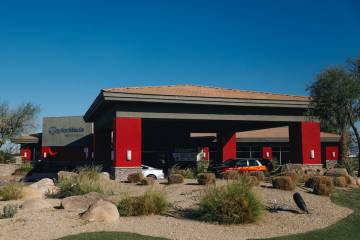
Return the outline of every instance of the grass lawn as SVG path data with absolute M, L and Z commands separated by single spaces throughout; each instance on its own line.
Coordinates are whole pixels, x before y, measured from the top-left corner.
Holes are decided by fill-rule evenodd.
M 132 233 L 120 232 L 92 232 L 88 233 L 84 233 L 76 235 L 68 236 L 60 239 L 63 240 L 113 240 L 166 240 L 166 238 L 154 237 L 146 236 Z
M 343 239 L 350 240 L 356 240 L 360 239 L 360 189 L 358 188 L 351 191 L 341 191 L 339 190 L 334 193 L 331 198 L 333 202 L 339 205 L 345 206 L 354 210 L 354 213 L 346 218 L 333 225 L 321 230 L 317 230 L 306 233 L 286 236 L 283 237 L 273 238 L 270 239 L 277 240 L 324 240 L 322 239 L 331 240 L 339 240 Z

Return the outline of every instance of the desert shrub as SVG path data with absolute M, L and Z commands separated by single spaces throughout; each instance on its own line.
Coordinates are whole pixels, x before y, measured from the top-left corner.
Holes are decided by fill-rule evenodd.
M 229 180 L 238 180 L 240 178 L 240 174 L 239 171 L 233 170 L 229 170 L 231 171 L 228 171 L 221 173 L 221 177 L 224 179 Z
M 97 181 L 100 179 L 101 175 L 100 175 L 102 168 L 102 166 L 97 165 L 94 165 L 90 166 L 84 166 L 77 168 L 78 175 L 77 177 L 81 179 L 81 178 L 85 178 L 90 180 Z
M 206 173 L 208 169 L 209 165 L 209 161 L 205 160 L 199 160 L 201 161 L 197 161 L 196 171 L 196 175 L 203 173 Z
M 15 170 L 14 175 L 26 175 L 30 172 L 32 171 L 33 167 L 30 163 L 25 163 L 21 164 L 19 168 Z
M 299 178 L 298 174 L 294 171 L 287 171 L 289 172 L 285 172 L 280 175 L 283 176 L 289 176 L 294 183 L 295 183 L 297 182 Z
M 64 177 L 59 178 L 57 185 L 59 187 L 59 191 L 51 196 L 58 198 L 64 198 L 70 196 L 79 195 L 83 195 L 92 192 L 104 193 L 106 188 L 107 183 L 103 182 L 103 178 L 101 178 L 100 174 L 101 168 L 94 166 L 84 167 L 78 168 L 78 174 L 71 174 Z
M 241 176 L 238 180 L 230 183 L 222 187 L 210 188 L 200 201 L 200 210 L 199 208 L 200 219 L 206 221 L 217 222 L 227 224 L 238 224 L 254 222 L 259 219 L 263 210 L 263 206 L 251 190 L 251 187 L 248 181 L 248 176 Z
M 14 156 L 10 153 L 6 151 L 1 151 L 0 149 L 0 163 L 5 164 L 9 163 L 14 162 Z
M 257 181 L 264 181 L 265 177 L 265 176 L 264 172 L 258 171 L 254 171 L 256 172 L 253 172 L 249 175 L 254 176 L 259 180 Z
M 182 183 L 184 182 L 184 178 L 183 175 L 179 174 L 170 174 L 168 177 L 168 183 L 171 184 L 177 184 Z
M 201 173 L 200 175 L 199 173 L 197 180 L 200 185 L 202 185 L 215 184 L 216 180 L 215 174 L 213 173 Z
M 193 170 L 191 168 L 181 169 L 180 168 L 178 165 L 174 165 L 171 169 L 170 168 L 169 175 L 178 174 L 182 175 L 184 178 L 193 179 L 195 178 L 195 174 Z
M 346 177 L 340 176 L 342 177 L 334 177 L 333 182 L 334 180 L 334 185 L 337 187 L 347 187 L 348 184 L 345 178 Z
M 157 181 L 153 178 L 151 177 L 147 177 L 145 178 L 140 181 L 141 185 L 152 185 Z
M 128 174 L 127 181 L 130 183 L 137 183 L 144 179 L 144 177 L 142 173 L 140 172 L 134 172 L 136 173 L 132 173 Z
M 166 211 L 169 205 L 169 204 L 164 193 L 157 191 L 152 190 L 145 192 L 143 196 L 130 197 L 126 197 L 119 201 L 118 205 L 117 205 L 120 216 L 135 216 L 155 214 L 160 214 Z
M 23 186 L 21 183 L 13 182 L 9 182 L 0 188 L 0 196 L 3 198 L 1 199 L 6 201 L 9 200 L 16 200 L 22 198 L 23 194 L 22 189 L 23 191 Z
M 289 190 L 291 191 L 295 189 L 295 184 L 292 180 L 291 177 L 287 176 L 277 176 L 279 177 L 275 177 L 272 179 L 272 183 L 273 187 L 278 189 L 285 190 Z
M 13 218 L 17 212 L 18 208 L 18 206 L 16 205 L 10 204 L 3 206 L 3 211 L 1 215 L 0 216 L 1 219 L 9 218 Z
M 332 192 L 334 188 L 332 179 L 330 177 L 324 176 L 320 176 L 322 177 L 317 178 L 313 186 L 313 193 L 314 193 L 318 195 L 322 195 L 329 196 Z
M 312 188 L 313 188 L 315 184 L 317 184 L 321 182 L 327 182 L 332 181 L 330 177 L 326 176 L 313 176 L 309 177 L 307 181 L 305 183 L 305 187 Z

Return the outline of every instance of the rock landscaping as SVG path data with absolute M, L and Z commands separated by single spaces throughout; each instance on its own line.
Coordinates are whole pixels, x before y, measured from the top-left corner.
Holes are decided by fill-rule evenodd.
M 90 207 L 81 215 L 81 219 L 86 220 L 92 222 L 92 221 L 101 222 L 113 222 L 118 221 L 119 217 L 119 213 L 116 206 L 112 203 L 108 201 L 105 201 L 101 199 L 99 199 L 90 205 Z

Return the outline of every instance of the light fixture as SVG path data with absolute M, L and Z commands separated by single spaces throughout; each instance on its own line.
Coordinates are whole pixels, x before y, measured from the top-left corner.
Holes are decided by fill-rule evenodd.
M 312 149 L 310 152 L 310 158 L 313 159 L 315 158 L 315 151 Z
M 132 159 L 132 151 L 131 150 L 127 150 L 126 153 L 126 160 L 129 161 Z

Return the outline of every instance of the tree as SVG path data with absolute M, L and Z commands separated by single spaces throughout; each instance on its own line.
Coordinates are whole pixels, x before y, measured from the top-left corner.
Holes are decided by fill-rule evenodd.
M 341 136 L 340 153 L 339 163 L 345 163 L 347 152 L 347 144 L 350 128 L 353 130 L 357 139 L 358 147 L 360 147 L 360 138 L 356 124 L 360 116 L 360 81 L 357 80 L 351 72 L 341 67 L 333 67 L 325 70 L 316 77 L 316 81 L 311 84 L 308 88 L 310 92 L 311 100 L 310 108 L 313 115 L 319 117 L 323 129 L 337 132 Z
M 27 133 L 32 130 L 36 128 L 35 122 L 37 114 L 39 111 L 39 106 L 30 103 L 23 104 L 13 109 L 11 109 L 7 103 L 0 103 L 0 147 L 8 140 L 12 137 L 20 135 L 24 133 Z

